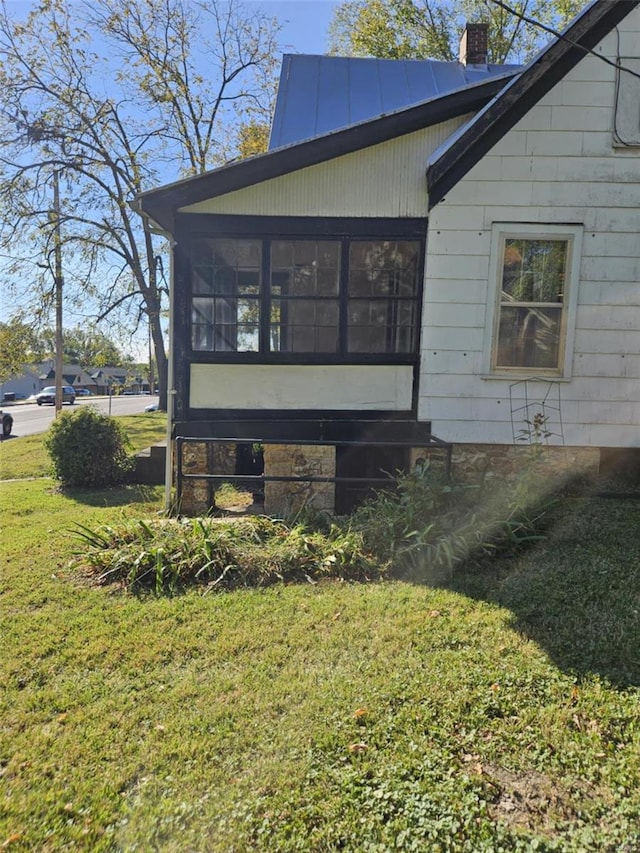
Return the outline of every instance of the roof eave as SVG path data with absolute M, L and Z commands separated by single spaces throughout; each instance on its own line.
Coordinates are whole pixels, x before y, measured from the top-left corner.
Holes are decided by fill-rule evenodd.
M 151 220 L 158 229 L 169 234 L 174 232 L 175 213 L 180 208 L 269 180 L 439 123 L 480 109 L 500 91 L 516 72 L 511 72 L 455 91 L 408 108 L 317 137 L 223 166 L 204 174 L 169 184 L 140 194 L 133 202 L 134 210 Z
M 591 49 L 637 6 L 640 0 L 617 0 L 616 3 L 598 2 L 589 8 L 557 39 L 545 49 L 487 105 L 450 147 L 445 150 L 440 157 L 429 164 L 427 170 L 427 182 L 429 194 L 429 209 L 433 208 L 504 135 L 558 82 L 585 56 L 585 49 Z

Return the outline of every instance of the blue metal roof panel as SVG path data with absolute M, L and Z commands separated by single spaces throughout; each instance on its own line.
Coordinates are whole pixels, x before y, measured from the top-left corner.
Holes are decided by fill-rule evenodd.
M 466 66 L 462 63 L 431 60 L 399 60 L 284 54 L 269 148 L 273 149 L 312 138 L 396 111 L 463 88 L 469 85 L 518 69 L 515 65 Z

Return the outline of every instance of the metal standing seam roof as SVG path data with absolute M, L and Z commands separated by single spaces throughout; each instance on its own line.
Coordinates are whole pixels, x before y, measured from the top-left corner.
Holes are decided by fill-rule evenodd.
M 467 65 L 454 61 L 418 60 L 393 60 L 312 55 L 284 54 L 269 146 L 271 150 L 319 136 L 388 114 L 519 69 L 519 65 Z

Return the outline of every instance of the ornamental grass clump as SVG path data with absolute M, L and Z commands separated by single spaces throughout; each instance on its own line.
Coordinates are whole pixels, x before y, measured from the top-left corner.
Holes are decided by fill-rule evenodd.
M 75 413 L 61 413 L 51 425 L 43 441 L 52 462 L 54 476 L 61 481 L 64 486 L 86 488 L 103 488 L 124 482 L 133 465 L 133 460 L 128 453 L 130 441 L 118 421 L 100 413 L 91 407 L 83 407 Z
M 316 582 L 325 579 L 363 581 L 380 578 L 385 570 L 376 559 L 363 548 L 362 538 L 359 534 L 334 527 L 326 534 L 311 530 L 299 524 L 293 526 L 262 516 L 248 516 L 231 520 L 212 518 L 167 519 L 124 521 L 116 527 L 106 526 L 93 530 L 79 525 L 75 531 L 82 541 L 82 549 L 77 551 L 71 563 L 97 585 L 118 584 L 133 592 L 148 590 L 158 593 L 174 593 L 193 585 L 201 585 L 210 590 L 226 590 L 245 587 L 265 587 L 275 583 Z

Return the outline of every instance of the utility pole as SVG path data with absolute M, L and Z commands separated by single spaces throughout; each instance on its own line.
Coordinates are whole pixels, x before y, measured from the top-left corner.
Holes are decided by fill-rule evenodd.
M 148 318 L 148 347 L 149 369 L 149 374 L 148 378 L 149 384 L 149 391 L 152 396 L 155 392 L 155 379 L 154 375 L 153 352 L 152 340 L 151 317 L 149 313 Z
M 53 171 L 54 207 L 54 271 L 55 293 L 55 385 L 56 389 L 55 402 L 56 417 L 62 408 L 63 338 L 63 312 L 62 308 L 63 290 L 62 255 L 62 245 L 60 224 L 59 169 Z

